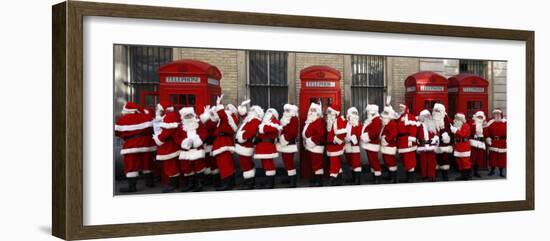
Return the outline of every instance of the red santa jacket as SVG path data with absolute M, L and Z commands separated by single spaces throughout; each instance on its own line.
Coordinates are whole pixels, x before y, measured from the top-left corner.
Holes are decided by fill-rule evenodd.
M 212 151 L 212 155 L 215 156 L 226 151 L 234 152 L 234 144 L 233 137 L 237 129 L 238 129 L 236 124 L 238 121 L 237 115 L 230 114 L 225 110 L 223 105 L 219 105 L 214 108 L 214 113 L 215 117 L 218 121 L 217 126 L 214 132 L 215 139 L 214 139 Z
M 435 152 L 439 154 L 442 153 L 453 153 L 452 135 L 453 135 L 450 129 L 450 128 L 452 121 L 448 116 L 449 115 L 445 115 L 444 120 L 444 128 L 442 128 L 438 130 L 438 134 L 440 142 L 438 147 L 436 148 Z
M 434 152 L 439 143 L 439 137 L 436 132 L 430 132 L 426 126 L 422 123 L 418 126 L 417 131 L 417 138 L 418 146 L 417 151 L 420 152 Z
M 123 155 L 128 154 L 148 152 L 154 152 L 157 148 L 155 144 L 152 139 L 153 130 L 152 123 L 152 118 L 146 114 L 136 113 L 126 114 L 120 117 L 117 121 L 115 125 L 115 135 L 123 139 L 124 143 L 120 153 Z
M 348 120 L 346 123 L 346 140 L 345 147 L 344 149 L 345 153 L 360 153 L 360 140 L 362 128 L 362 124 L 359 122 L 354 127 Z
M 398 134 L 397 141 L 398 153 L 406 153 L 415 151 L 417 148 L 417 130 L 420 124 L 417 120 L 416 122 L 414 115 L 408 113 L 404 113 L 399 119 L 397 123 Z
M 258 127 L 258 132 L 257 137 L 259 142 L 256 144 L 254 158 L 257 159 L 272 159 L 278 157 L 278 154 L 275 143 L 276 139 L 279 135 L 279 131 L 282 130 L 280 123 L 276 118 L 273 117 L 269 120 L 264 120 Z
M 478 125 L 474 121 L 470 121 L 469 123 L 471 131 L 470 142 L 471 147 L 486 150 L 485 139 L 487 137 L 488 131 L 485 125 L 484 124 Z
M 253 140 L 256 135 L 258 130 L 258 126 L 260 125 L 261 121 L 257 116 L 252 118 L 245 118 L 244 121 L 239 128 L 237 132 L 235 137 L 236 141 L 235 148 L 236 153 L 242 156 L 249 156 L 247 157 L 253 156 L 254 151 L 254 147 Z
M 292 116 L 288 122 L 289 123 L 281 123 L 282 129 L 278 138 L 278 142 L 276 145 L 278 151 L 284 153 L 294 153 L 298 151 L 296 140 L 298 136 L 299 130 L 299 122 L 298 117 Z
M 372 151 L 376 152 L 380 151 L 380 136 L 382 129 L 382 121 L 380 116 L 375 116 L 371 121 L 367 121 L 363 124 L 363 128 L 361 134 L 361 147 L 368 151 Z
M 181 148 L 179 159 L 182 160 L 196 160 L 204 158 L 205 155 L 204 144 L 208 136 L 208 133 L 205 126 L 202 122 L 198 121 L 196 129 L 188 129 L 183 125 L 179 128 L 176 134 L 176 139 L 179 144 Z
M 507 151 L 506 137 L 507 133 L 506 128 L 506 121 L 504 118 L 502 121 L 498 121 L 490 120 L 487 125 L 487 133 L 488 135 L 487 142 L 490 143 L 489 150 L 490 151 L 501 153 L 506 153 Z
M 153 139 L 158 146 L 156 160 L 166 160 L 178 157 L 180 152 L 180 146 L 177 142 L 176 137 L 177 129 L 179 126 L 180 121 L 179 114 L 175 112 L 167 112 L 164 116 L 160 124 L 161 130 L 159 134 L 153 135 Z
M 459 128 L 461 129 L 455 129 L 451 128 L 452 133 L 453 131 L 454 137 L 454 156 L 457 157 L 469 157 L 471 153 L 471 149 L 469 139 L 471 134 L 470 127 L 467 123 L 465 123 Z
M 381 135 L 381 146 L 380 151 L 382 154 L 389 155 L 395 155 L 397 152 L 397 134 L 398 136 L 397 124 L 396 120 L 391 119 L 385 126 L 384 125 Z
M 319 117 L 319 118 L 308 124 L 305 124 L 304 129 L 302 132 L 303 143 L 306 150 L 314 153 L 323 154 L 324 148 L 323 142 L 325 138 L 325 125 L 323 119 Z
M 326 144 L 327 156 L 339 156 L 344 153 L 344 149 L 346 133 L 346 123 L 344 117 L 340 116 L 337 116 L 335 121 L 330 131 L 327 130 L 326 140 Z

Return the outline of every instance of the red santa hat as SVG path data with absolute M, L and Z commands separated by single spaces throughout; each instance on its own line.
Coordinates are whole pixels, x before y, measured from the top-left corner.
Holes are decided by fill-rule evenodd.
M 495 114 L 501 114 L 502 116 L 503 112 L 501 109 L 497 108 L 492 111 L 493 116 Z
M 268 108 L 270 109 L 267 109 L 264 116 L 268 116 L 275 117 L 277 120 L 279 117 L 279 115 L 277 110 L 273 108 Z
M 297 116 L 298 114 L 298 107 L 296 105 L 290 104 L 289 105 L 288 103 L 283 106 L 284 111 L 286 111 L 292 114 L 292 116 Z
M 170 112 L 174 111 L 174 108 L 169 101 L 162 101 L 157 105 L 157 109 L 159 109 L 165 112 Z
M 262 108 L 261 107 L 257 105 L 254 105 L 250 107 L 249 112 L 251 112 L 255 113 L 257 117 L 261 119 L 262 117 L 263 119 L 264 113 L 264 112 Z
M 386 101 L 386 105 L 385 103 L 384 109 L 381 116 L 385 118 L 396 118 L 396 113 L 391 105 L 391 96 L 387 96 Z
M 185 115 L 192 114 L 196 116 L 195 112 L 193 107 L 184 107 L 179 110 L 179 113 L 182 120 Z
M 474 113 L 473 118 L 477 118 L 482 117 L 483 121 L 484 120 L 486 119 L 485 115 L 483 111 L 476 111 L 478 112 Z
M 366 108 L 365 109 L 367 113 L 369 113 L 374 114 L 379 112 L 379 106 L 374 104 L 367 104 Z
M 446 109 L 444 105 L 440 103 L 435 103 L 433 109 L 434 110 L 436 110 L 443 113 L 446 113 Z
M 347 116 L 356 115 L 360 114 L 359 113 L 358 109 L 355 107 L 351 107 L 349 108 L 348 108 L 347 112 Z
M 340 106 L 334 105 L 331 104 L 331 105 L 327 107 L 327 113 L 332 112 L 336 114 L 337 115 L 341 114 L 340 113 Z
M 141 107 L 137 104 L 133 102 L 128 102 L 126 103 L 125 103 L 121 112 L 123 114 L 131 114 L 138 113 Z
M 310 105 L 308 112 L 311 112 L 311 110 L 316 110 L 316 111 L 318 115 L 318 116 L 322 116 L 322 108 L 320 104 L 314 102 L 313 101 Z
M 461 112 L 455 114 L 455 120 L 459 120 L 464 123 L 466 123 L 466 117 L 464 113 L 459 113 Z
M 404 109 L 404 112 L 402 113 L 409 113 L 409 109 L 407 105 L 403 104 L 399 104 L 399 107 Z

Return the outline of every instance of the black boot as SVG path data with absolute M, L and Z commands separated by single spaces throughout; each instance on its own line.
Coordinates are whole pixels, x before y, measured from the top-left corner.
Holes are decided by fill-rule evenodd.
M 314 186 L 318 187 L 322 187 L 323 185 L 323 175 L 321 174 L 317 175 L 315 175 L 316 181 L 315 183 L 317 184 Z
M 449 181 L 449 171 L 447 170 L 441 170 L 442 180 L 445 181 Z
M 231 176 L 226 178 L 225 178 L 221 180 L 220 179 L 220 183 L 219 187 L 216 188 L 216 191 L 222 191 L 231 190 L 233 187 L 232 182 L 233 176 Z
M 499 176 L 501 177 L 505 177 L 504 173 L 504 169 L 503 168 L 499 168 Z
M 398 180 L 397 171 L 390 171 L 391 184 L 392 183 L 398 183 Z
M 199 192 L 202 191 L 203 187 L 203 183 L 205 178 L 204 177 L 204 173 L 199 173 L 195 175 L 195 182 L 193 191 L 195 192 Z
M 144 173 L 144 178 L 146 187 L 150 188 L 155 187 L 154 178 L 153 173 L 146 173 L 145 175 Z
M 488 176 L 493 176 L 495 173 L 495 167 L 491 167 L 491 169 L 489 173 L 488 172 Z
M 329 183 L 330 186 L 338 186 L 340 185 L 338 176 L 336 177 L 332 177 L 331 175 Z
M 406 178 L 404 180 L 405 183 L 413 183 L 414 181 L 414 172 L 411 172 L 407 171 L 406 174 Z
M 213 184 L 213 175 L 211 174 L 204 174 L 203 177 L 203 185 L 205 186 L 209 186 Z
M 274 188 L 275 180 L 275 176 L 266 176 L 266 183 L 264 187 L 264 188 L 269 189 L 270 189 Z
M 360 185 L 361 183 L 361 172 L 352 172 L 353 176 L 353 184 L 356 185 Z
M 289 176 L 289 183 L 288 187 L 291 188 L 296 188 L 297 186 L 297 176 L 295 175 L 291 176 Z
M 183 182 L 184 180 L 183 185 L 180 190 L 182 192 L 186 192 L 190 191 L 194 189 L 195 181 L 195 175 L 190 175 L 192 176 L 188 176 L 184 177 Z
M 479 178 L 481 177 L 479 173 L 478 174 L 479 167 L 476 165 L 474 165 L 473 170 L 473 176 Z
M 168 186 L 163 189 L 162 192 L 165 193 L 173 192 L 174 190 L 179 189 L 179 182 L 180 176 L 178 175 L 179 176 L 171 177 L 169 178 L 169 182 Z
M 373 174 L 373 184 L 380 184 L 380 176 L 377 176 Z
M 221 180 L 219 179 L 221 179 L 219 174 L 212 174 L 212 182 L 214 187 L 217 188 L 220 186 L 221 182 Z
M 137 187 L 136 189 L 137 183 L 137 178 L 135 177 L 131 177 L 133 178 L 127 178 L 128 185 L 129 186 L 125 188 L 121 188 L 118 190 L 122 193 L 132 193 L 137 191 Z
M 242 189 L 245 190 L 250 190 L 255 188 L 255 179 L 253 176 L 252 178 L 248 178 L 244 179 L 243 185 Z

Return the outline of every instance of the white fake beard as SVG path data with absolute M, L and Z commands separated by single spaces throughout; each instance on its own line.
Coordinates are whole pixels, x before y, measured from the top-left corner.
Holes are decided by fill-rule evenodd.
M 474 121 L 475 121 L 476 133 L 477 136 L 482 137 L 483 135 L 483 126 L 484 120 L 482 120 L 475 118 Z
M 436 133 L 437 132 L 436 127 L 435 121 L 433 119 L 429 118 L 425 118 L 423 122 L 424 126 L 426 127 L 428 131 L 432 133 Z
M 287 112 L 284 112 L 282 117 L 280 121 L 282 126 L 286 126 L 290 121 L 292 117 L 293 117 L 291 113 Z
M 381 117 L 383 125 L 387 125 L 392 118 L 389 116 L 385 116 L 387 117 L 382 116 L 382 119 Z
M 266 113 L 264 116 L 263 120 L 262 118 L 262 123 L 268 123 L 272 122 L 271 119 L 272 121 L 273 114 L 269 113 Z
M 453 126 L 454 126 L 459 129 L 461 128 L 463 124 L 462 121 L 456 120 L 453 121 Z
M 359 116 L 357 115 L 351 115 L 349 116 L 348 117 L 348 121 L 351 125 L 355 127 L 356 126 L 359 124 Z
M 197 129 L 199 124 L 198 125 L 199 120 L 197 118 L 194 118 L 190 119 L 183 119 L 182 122 L 182 129 L 187 132 L 188 131 L 195 130 Z
M 368 113 L 367 115 L 367 119 L 365 119 L 364 124 L 364 126 L 368 126 L 372 121 L 375 117 L 375 114 L 372 114 Z
M 307 124 L 309 124 L 313 122 L 319 118 L 321 117 L 316 113 L 308 112 L 308 114 L 307 118 L 305 122 Z
M 331 131 L 336 120 L 336 116 L 332 115 L 327 115 L 326 125 L 327 131 Z
M 444 116 L 445 115 L 440 112 L 434 112 L 432 116 L 433 120 L 434 120 L 436 129 L 439 130 L 444 129 L 445 127 Z

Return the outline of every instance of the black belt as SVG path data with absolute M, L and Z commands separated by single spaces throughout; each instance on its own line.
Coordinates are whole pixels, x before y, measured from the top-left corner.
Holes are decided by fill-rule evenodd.
M 454 138 L 454 142 L 456 143 L 467 142 L 470 140 L 467 138 Z
M 209 144 L 213 144 L 214 138 L 214 136 L 208 136 L 206 140 L 206 143 Z
M 141 134 L 137 134 L 129 137 L 124 140 L 126 141 L 131 140 L 137 138 L 147 136 L 151 135 L 150 134 L 146 134 L 142 133 Z
M 482 137 L 473 137 L 472 139 L 480 141 L 484 141 L 484 138 Z
M 293 140 L 288 141 L 288 145 L 291 145 L 296 144 L 296 140 L 295 139 Z
M 231 136 L 229 133 L 221 132 L 220 133 L 219 131 L 218 136 Z
M 491 139 L 495 140 L 506 140 L 506 136 L 496 136 Z
M 254 140 L 254 144 L 256 144 L 262 142 L 274 143 L 275 141 L 275 139 L 269 138 L 255 138 Z

